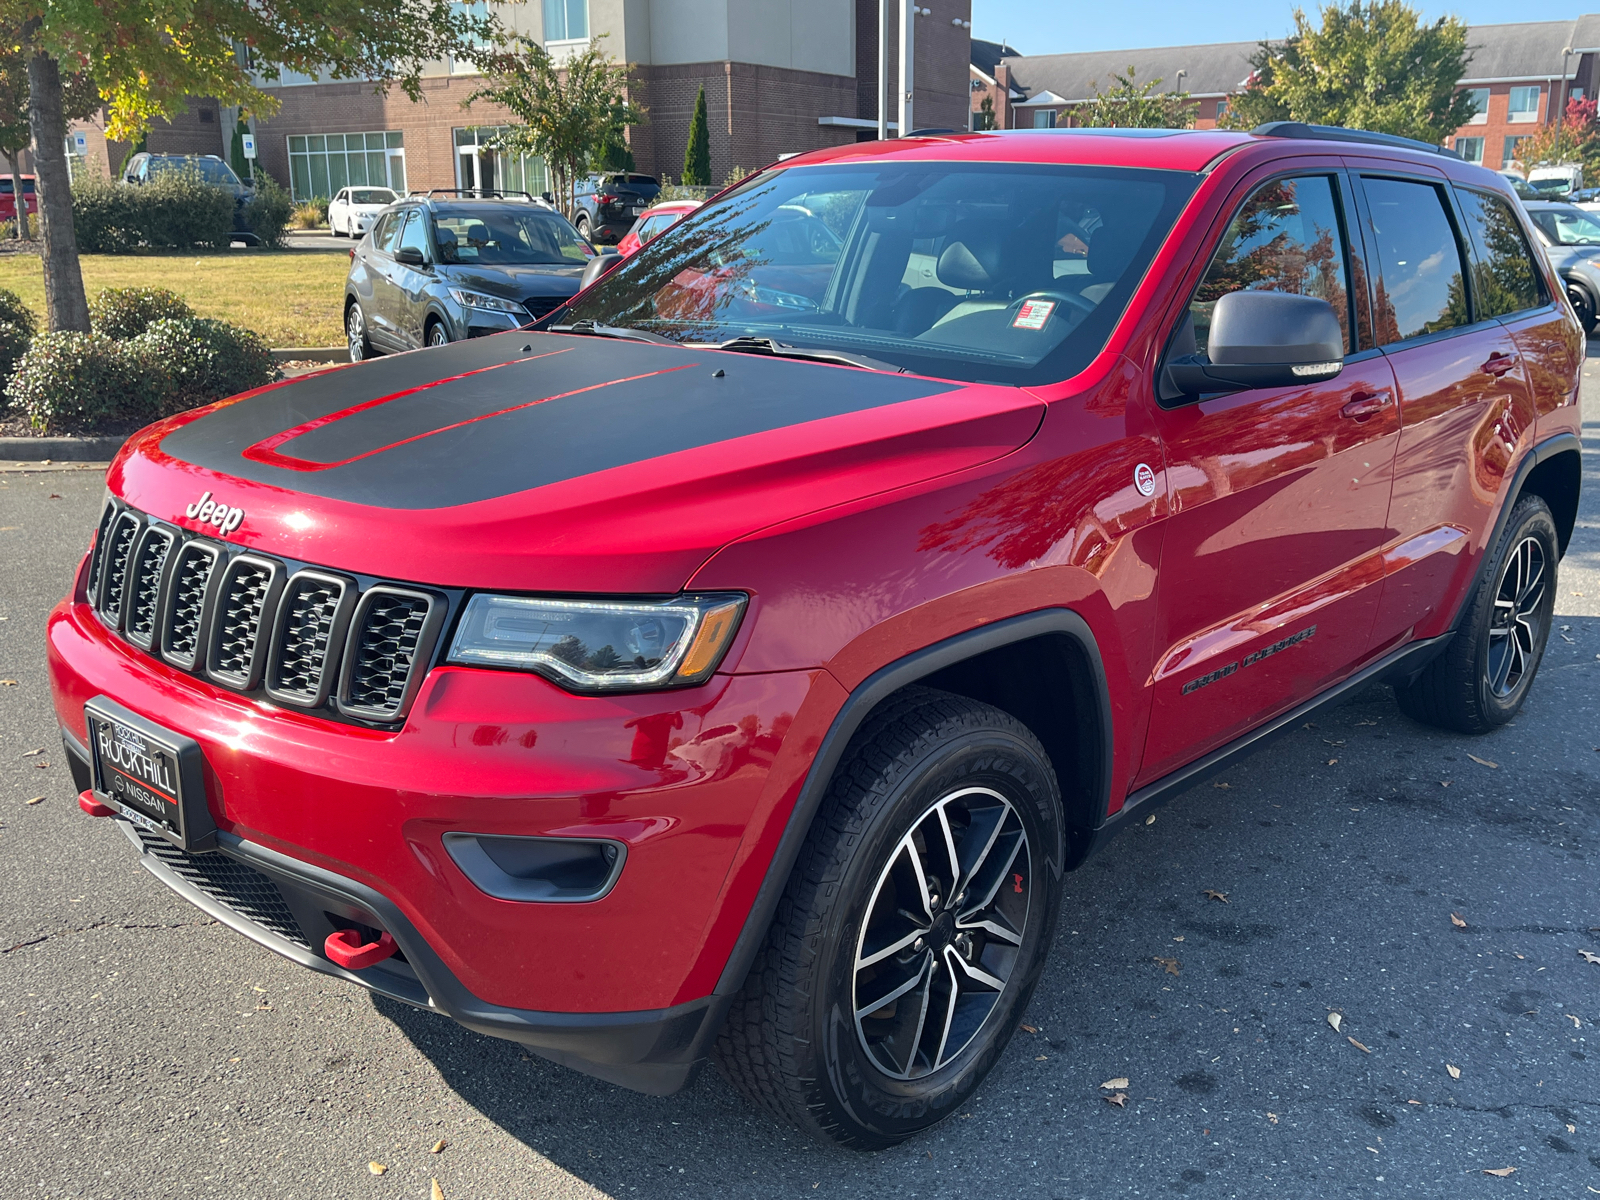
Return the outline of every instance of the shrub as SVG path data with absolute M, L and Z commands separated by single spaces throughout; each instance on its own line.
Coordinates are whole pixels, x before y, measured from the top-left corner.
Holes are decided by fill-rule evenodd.
M 16 294 L 6 289 L 0 289 L 0 381 L 9 377 L 17 362 L 28 349 L 37 332 L 37 321 L 32 311 L 27 308 Z
M 135 210 L 140 189 L 96 177 L 91 177 L 76 182 L 72 190 L 74 228 L 79 250 L 85 253 L 125 253 L 137 247 L 141 238 L 140 219 Z
M 83 433 L 111 421 L 148 420 L 158 414 L 160 390 L 142 368 L 143 364 L 124 344 L 98 333 L 50 332 L 38 337 L 21 357 L 7 385 L 6 395 L 38 434 Z
M 193 318 L 194 314 L 182 298 L 168 289 L 152 287 L 104 288 L 88 306 L 94 332 L 119 341 L 139 336 L 152 323 L 160 320 Z M 0 311 L 0 320 L 7 319 Z
M 275 179 L 263 173 L 258 180 L 255 193 L 246 206 L 244 215 L 247 226 L 266 247 L 277 247 L 281 245 L 284 231 L 295 209 L 287 192 Z
M 204 182 L 195 171 L 163 172 L 145 185 L 129 185 L 94 176 L 75 181 L 72 193 L 75 231 L 80 251 L 91 253 L 126 253 L 140 247 L 190 249 L 199 246 L 225 248 L 231 239 L 234 221 L 234 198 L 227 191 Z
M 292 214 L 292 223 L 295 228 L 304 230 L 322 227 L 328 223 L 328 211 L 329 199 L 325 197 L 313 197 L 294 206 Z
M 34 314 L 23 302 L 17 294 L 7 289 L 0 288 L 0 322 L 18 327 L 31 339 L 37 332 L 37 319 Z
M 156 320 L 127 344 L 129 353 L 140 363 L 159 391 L 159 414 L 170 415 L 271 382 L 277 370 L 266 342 L 254 333 L 223 321 L 191 317 Z

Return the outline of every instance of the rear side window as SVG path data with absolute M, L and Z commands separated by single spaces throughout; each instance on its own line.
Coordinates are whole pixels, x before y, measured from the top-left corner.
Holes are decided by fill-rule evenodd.
M 1461 252 L 1440 186 L 1429 183 L 1379 178 L 1363 178 L 1362 183 L 1370 211 L 1379 270 L 1374 309 L 1377 343 L 1383 345 L 1470 324 Z
M 1333 308 L 1343 330 L 1346 354 L 1351 351 L 1345 245 L 1332 179 L 1323 175 L 1276 179 L 1254 190 L 1234 217 L 1190 306 L 1198 352 L 1206 353 L 1212 312 L 1218 299 L 1227 294 L 1244 290 L 1278 291 L 1325 299 Z
M 1520 224 L 1506 203 L 1497 197 L 1468 189 L 1458 189 L 1458 195 L 1475 248 L 1473 277 L 1476 312 L 1479 318 L 1501 316 L 1537 307 L 1545 300 L 1540 276 Z

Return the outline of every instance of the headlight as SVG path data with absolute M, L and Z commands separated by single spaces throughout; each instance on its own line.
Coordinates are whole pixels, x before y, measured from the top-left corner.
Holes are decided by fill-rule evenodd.
M 503 313 L 525 320 L 531 318 L 521 305 L 501 297 L 454 288 L 450 288 L 449 293 L 456 302 L 464 307 Z
M 745 595 L 725 594 L 682 596 L 666 602 L 577 601 L 480 594 L 469 599 L 447 659 L 451 663 L 530 670 L 576 690 L 630 691 L 696 684 L 711 676 L 731 641 L 747 601 Z

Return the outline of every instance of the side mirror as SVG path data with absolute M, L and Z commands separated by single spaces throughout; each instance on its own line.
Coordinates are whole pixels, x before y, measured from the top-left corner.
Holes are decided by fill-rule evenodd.
M 580 279 L 579 290 L 586 289 L 623 260 L 615 247 L 601 247 L 593 259 L 587 263 Z
M 395 251 L 394 257 L 397 262 L 413 267 L 419 268 L 425 266 L 425 260 L 421 250 L 415 247 L 401 247 Z
M 1289 293 L 1266 291 L 1238 291 L 1221 296 L 1214 307 L 1208 340 L 1208 355 L 1188 354 L 1169 360 L 1164 372 L 1177 392 L 1188 396 L 1262 388 L 1302 385 L 1335 378 L 1343 369 L 1343 333 L 1333 308 L 1325 300 Z

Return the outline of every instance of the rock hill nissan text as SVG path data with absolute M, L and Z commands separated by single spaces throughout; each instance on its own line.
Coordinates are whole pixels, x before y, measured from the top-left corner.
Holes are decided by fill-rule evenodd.
M 55 706 L 85 812 L 113 819 L 157 878 L 239 933 L 293 960 L 633 1089 L 670 1094 L 712 1059 L 750 1101 L 818 1136 L 864 1147 L 895 1143 L 958 1111 L 1007 1047 L 1051 947 L 1062 879 L 1117 830 L 1320 706 L 1385 679 L 1410 717 L 1468 735 L 1509 721 L 1537 674 L 1579 497 L 1579 324 L 1504 179 L 1427 146 L 1353 131 L 1282 124 L 1253 131 L 1044 130 L 914 137 L 805 154 L 747 177 L 532 325 L 310 374 L 164 420 L 132 437 L 110 469 L 105 514 L 47 636 Z

